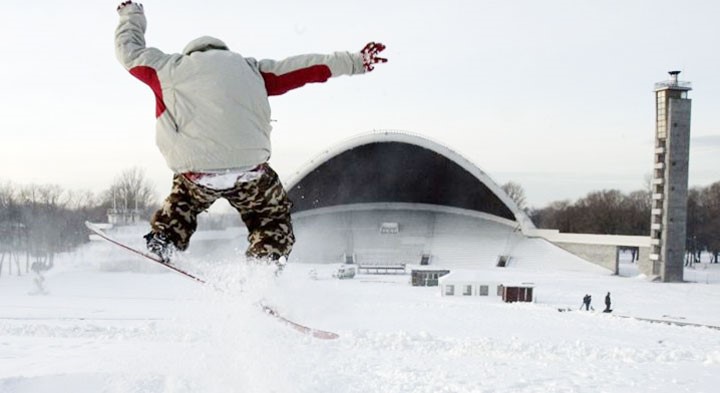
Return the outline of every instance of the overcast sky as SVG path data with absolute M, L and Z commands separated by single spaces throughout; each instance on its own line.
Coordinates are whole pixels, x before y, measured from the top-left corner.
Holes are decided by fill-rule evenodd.
M 498 0 L 290 1 L 150 0 L 143 2 L 148 20 L 147 43 L 169 53 L 179 52 L 190 39 L 206 34 L 223 39 L 232 49 L 248 57 L 280 59 L 294 54 L 358 50 L 371 40 L 384 42 L 389 62 L 367 75 L 337 78 L 271 98 L 274 120 L 272 164 L 285 180 L 316 154 L 353 136 L 376 129 L 408 130 L 445 144 L 476 163 L 499 184 L 512 180 L 524 186 L 530 206 L 541 207 L 554 200 L 576 199 L 593 190 L 613 188 L 629 191 L 643 188 L 652 167 L 654 127 L 654 83 L 667 79 L 667 70 L 683 70 L 679 78 L 693 83 L 690 185 L 706 185 L 720 180 L 720 25 L 719 1 L 619 0 Z M 149 88 L 130 76 L 115 59 L 113 41 L 117 18 L 115 1 L 71 2 L 8 0 L 0 26 L 2 53 L 0 80 L 0 182 L 58 184 L 69 189 L 103 191 L 122 170 L 139 165 L 157 186 L 159 198 L 169 191 L 171 174 L 154 144 L 154 99 Z

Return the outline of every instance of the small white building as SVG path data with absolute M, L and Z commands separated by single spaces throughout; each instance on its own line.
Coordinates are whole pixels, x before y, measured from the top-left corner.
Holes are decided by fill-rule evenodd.
M 439 278 L 439 284 L 442 296 L 474 296 L 497 297 L 502 296 L 502 283 L 486 279 L 481 271 L 457 270 L 450 273 Z

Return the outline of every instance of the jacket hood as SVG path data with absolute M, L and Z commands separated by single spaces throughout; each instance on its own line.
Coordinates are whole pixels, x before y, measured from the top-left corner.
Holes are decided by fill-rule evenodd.
M 202 36 L 191 41 L 187 44 L 183 50 L 183 55 L 188 55 L 194 52 L 203 51 L 211 49 L 229 50 L 228 46 L 224 42 L 219 39 L 213 37 L 207 36 Z

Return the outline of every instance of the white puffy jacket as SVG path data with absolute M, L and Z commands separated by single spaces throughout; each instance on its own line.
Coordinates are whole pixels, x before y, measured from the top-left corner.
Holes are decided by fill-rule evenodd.
M 119 9 L 120 20 L 115 35 L 116 55 L 124 67 L 133 75 L 150 86 L 156 98 L 156 142 L 168 165 L 175 173 L 213 171 L 232 169 L 248 169 L 267 161 L 271 155 L 270 126 L 271 112 L 267 96 L 279 95 L 310 82 L 323 82 L 334 76 L 365 73 L 360 53 L 336 52 L 330 55 L 309 54 L 292 57 L 279 61 L 246 58 L 232 51 L 220 40 L 210 37 L 201 37 L 189 43 L 181 54 L 167 54 L 155 48 L 146 48 L 145 41 L 146 19 L 141 5 L 133 3 Z

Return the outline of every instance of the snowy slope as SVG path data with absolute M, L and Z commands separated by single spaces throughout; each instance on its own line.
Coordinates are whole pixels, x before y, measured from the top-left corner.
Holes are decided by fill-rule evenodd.
M 65 257 L 46 277 L 47 295 L 28 295 L 36 289 L 31 276 L 0 276 L 0 392 L 348 392 L 713 392 L 720 379 L 720 330 L 659 324 L 618 317 L 624 315 L 716 325 L 720 325 L 720 271 L 704 263 L 707 283 L 666 284 L 650 283 L 641 278 L 611 276 L 590 266 L 582 269 L 571 261 L 560 262 L 550 248 L 551 259 L 484 271 L 488 277 L 535 282 L 537 302 L 532 304 L 503 304 L 496 298 L 451 298 L 439 296 L 439 289 L 409 287 L 408 276 L 357 276 L 352 280 L 332 280 L 333 266 L 292 264 L 277 281 L 265 269 L 249 269 L 229 260 L 197 262 L 188 266 L 213 281 L 221 290 L 201 286 L 169 272 L 111 272 L 101 268 L 105 254 L 97 249 Z M 287 316 L 307 324 L 341 333 L 341 338 L 332 342 L 307 338 L 259 312 L 254 303 L 260 299 L 272 302 Z M 615 315 L 575 311 L 558 313 L 557 308 L 578 308 L 585 292 L 593 295 L 596 309 L 607 291 L 613 292 Z M 633 265 L 623 264 L 623 271 L 633 273 Z M 317 279 L 310 279 L 309 269 L 317 270 Z

